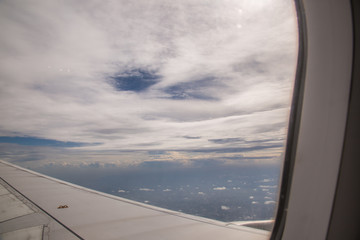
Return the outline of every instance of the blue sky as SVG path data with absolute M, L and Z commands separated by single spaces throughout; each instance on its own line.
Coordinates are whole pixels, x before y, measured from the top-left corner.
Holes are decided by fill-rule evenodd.
M 83 145 L 82 143 L 70 142 L 65 142 L 48 139 L 43 139 L 32 137 L 14 137 L 0 136 L 0 143 L 12 143 L 20 145 L 33 146 L 42 146 L 61 147 L 79 147 Z
M 100 162 L 121 165 L 133 165 L 148 161 L 167 161 L 190 165 L 205 159 L 215 160 L 226 164 L 253 163 L 280 163 L 286 132 L 291 95 L 297 60 L 297 34 L 295 10 L 292 1 L 282 0 L 238 1 L 187 0 L 177 1 L 85 1 L 43 1 L 27 2 L 12 0 L 0 2 L 0 118 L 0 157 L 5 160 L 30 164 L 89 164 Z

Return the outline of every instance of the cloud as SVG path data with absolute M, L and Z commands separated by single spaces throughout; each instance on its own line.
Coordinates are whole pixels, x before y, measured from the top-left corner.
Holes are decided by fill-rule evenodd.
M 268 145 L 262 146 L 256 145 L 258 146 L 247 147 L 229 148 L 215 148 L 217 147 L 210 148 L 194 149 L 190 151 L 197 152 L 210 152 L 227 153 L 244 152 L 248 152 L 253 151 L 266 149 L 273 148 L 280 148 L 284 146 L 282 145 Z
M 221 144 L 232 143 L 237 142 L 241 142 L 245 141 L 241 138 L 226 138 L 222 139 L 209 139 L 209 141 L 214 143 Z
M 278 186 L 276 185 L 261 185 L 258 187 L 263 188 L 278 188 Z
M 154 189 L 144 188 L 139 188 L 140 191 L 154 191 Z
M 58 155 L 50 157 L 51 161 L 63 161 L 66 157 L 64 153 L 69 153 L 68 161 L 73 160 L 77 149 L 81 159 L 91 156 L 90 151 L 98 157 L 102 154 L 109 156 L 117 150 L 138 152 L 131 159 L 130 154 L 123 158 L 125 163 L 141 161 L 146 158 L 147 151 L 188 151 L 182 161 L 198 158 L 209 159 L 209 155 L 218 153 L 231 158 L 236 151 L 253 152 L 259 157 L 280 155 L 286 133 L 288 113 L 296 64 L 297 38 L 296 16 L 293 3 L 285 0 L 276 0 L 271 3 L 248 3 L 244 1 L 170 1 L 162 0 L 154 2 L 134 1 L 111 1 L 101 2 L 93 0 L 82 3 L 67 1 L 25 3 L 17 0 L 0 2 L 0 76 L 2 80 L 0 84 L 0 137 L 29 137 L 35 139 L 45 139 L 54 143 L 72 143 L 74 152 L 49 150 Z M 168 160 L 180 160 L 173 154 L 167 154 Z M 13 150 L 18 152 L 18 148 L 12 144 Z
M 221 206 L 221 210 L 230 210 L 230 207 L 223 205 Z
M 259 182 L 267 183 L 273 181 L 273 179 L 267 178 L 262 180 Z
M 214 190 L 221 191 L 222 190 L 226 190 L 226 187 L 216 187 L 212 189 Z
M 201 137 L 195 136 L 183 136 L 183 138 L 188 139 L 201 139 Z
M 194 99 L 207 100 L 209 101 L 214 100 L 220 100 L 213 96 L 213 95 L 211 91 L 214 87 L 221 87 L 221 86 L 220 82 L 214 81 L 216 80 L 212 77 L 208 77 L 200 80 L 194 80 L 190 82 L 179 83 L 165 88 L 164 91 L 168 96 L 170 98 L 176 100 Z

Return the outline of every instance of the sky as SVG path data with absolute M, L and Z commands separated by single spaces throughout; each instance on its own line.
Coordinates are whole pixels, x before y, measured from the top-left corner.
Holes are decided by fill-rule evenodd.
M 179 1 L 155 0 L 80 1 L 66 0 L 47 1 L 35 0 L 29 1 L 5 0 L 0 2 L 0 158 L 23 166 L 112 164 L 123 166 L 164 162 L 190 166 L 206 162 L 215 162 L 223 164 L 279 164 L 282 158 L 297 59 L 297 30 L 294 3 L 289 0 L 218 0 L 183 0 Z

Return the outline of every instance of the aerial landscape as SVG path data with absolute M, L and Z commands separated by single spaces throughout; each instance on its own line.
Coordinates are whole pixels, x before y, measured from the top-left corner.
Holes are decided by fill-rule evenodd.
M 293 2 L 284 0 L 238 1 L 187 0 L 181 1 L 85 1 L 38 1 L 34 3 L 13 0 L 0 2 L 0 57 L 0 159 L 62 180 L 121 197 L 160 207 L 226 222 L 273 219 L 276 209 L 297 58 L 297 35 L 296 16 Z
M 166 166 L 160 167 L 158 163 L 156 168 L 147 166 L 122 169 L 118 167 L 100 167 L 96 166 L 78 167 L 69 167 L 63 166 L 33 169 L 38 172 L 93 189 L 121 197 L 172 210 L 226 222 L 273 219 L 276 208 L 279 169 L 273 166 L 255 167 L 227 167 L 221 166 L 182 168 L 177 168 Z

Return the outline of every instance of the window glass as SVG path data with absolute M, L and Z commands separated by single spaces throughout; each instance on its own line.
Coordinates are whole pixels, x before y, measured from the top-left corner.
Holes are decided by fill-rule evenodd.
M 268 220 L 274 217 L 286 135 L 291 96 L 297 62 L 297 29 L 294 3 L 289 0 L 215 0 L 143 1 L 139 0 L 103 1 L 0 1 L 0 26 L 2 33 L 0 39 L 0 155 L 1 159 L 68 181 L 118 196 L 174 210 L 227 222 L 251 220 Z

